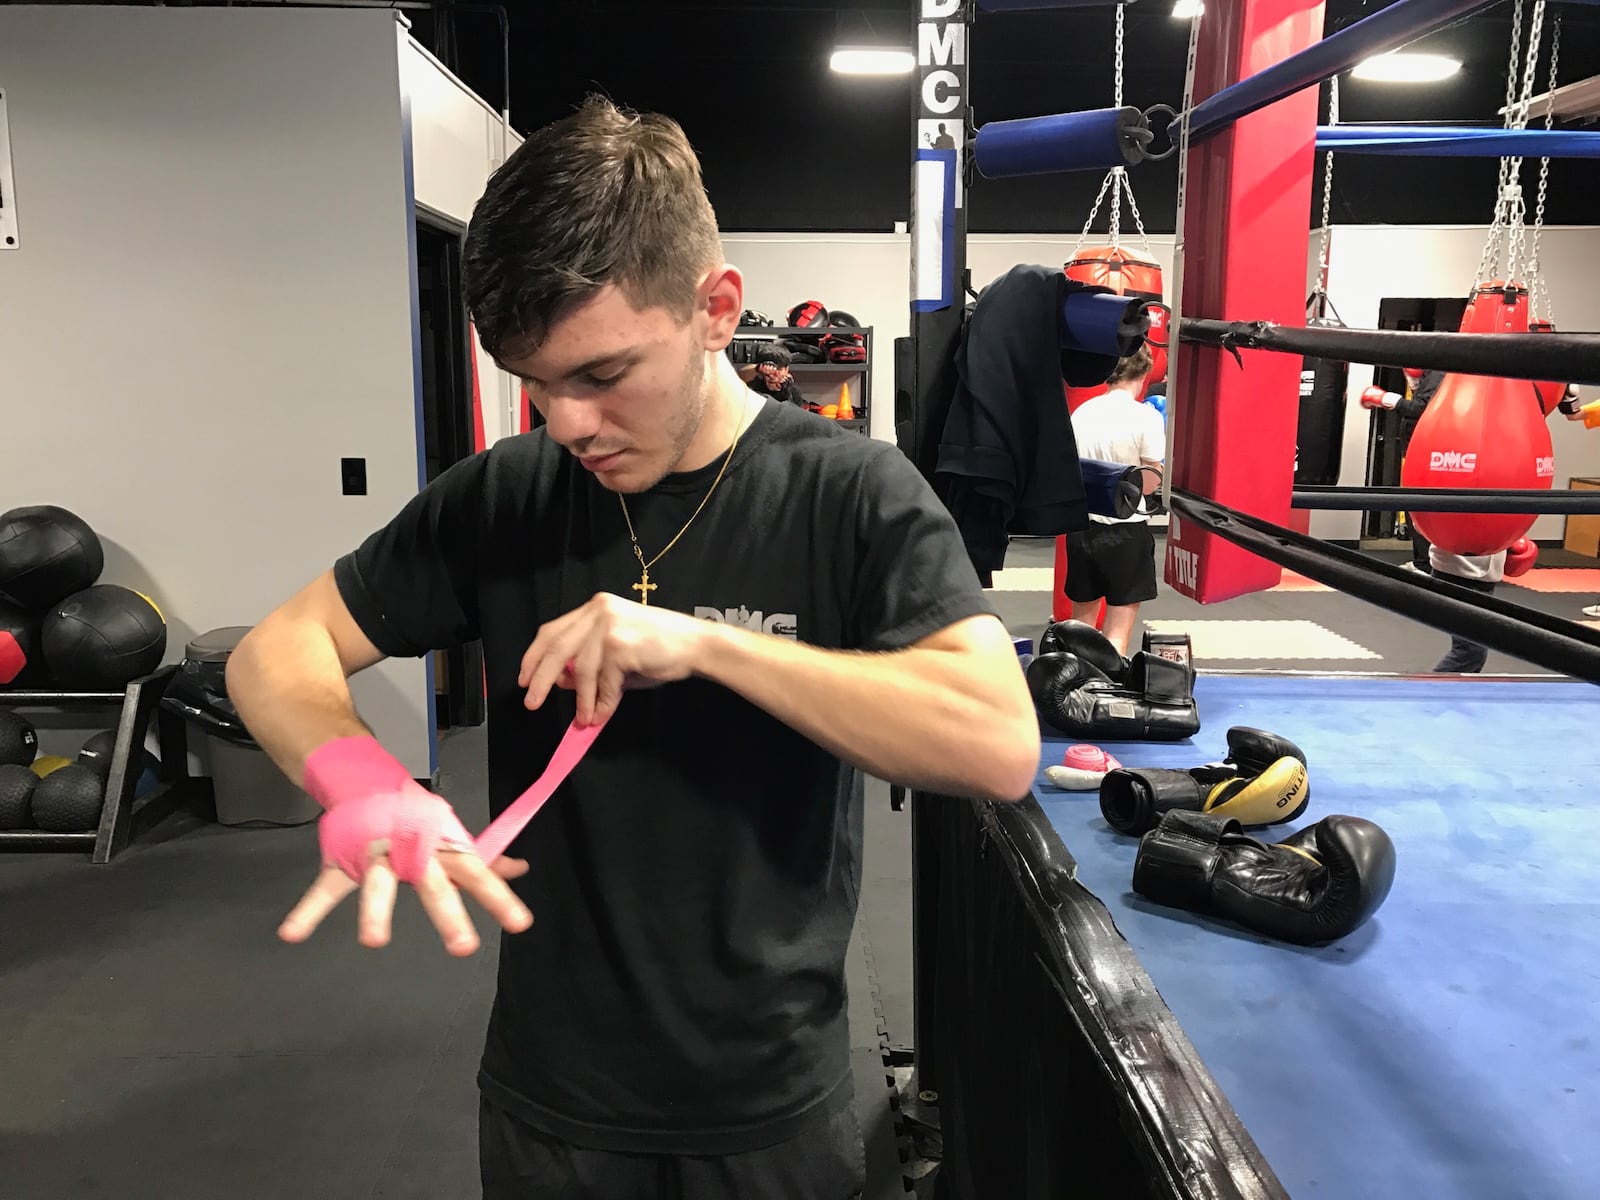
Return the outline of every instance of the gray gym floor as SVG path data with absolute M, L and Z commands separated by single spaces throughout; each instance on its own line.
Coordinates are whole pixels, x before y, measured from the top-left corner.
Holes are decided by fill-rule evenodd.
M 277 943 L 274 927 L 314 872 L 315 828 L 231 830 L 180 812 L 107 866 L 92 866 L 79 854 L 11 854 L 0 863 L 0 1197 L 4 1200 L 441 1200 L 476 1196 L 476 1068 L 494 984 L 494 954 L 450 960 L 414 900 L 400 904 L 392 947 L 374 954 L 354 945 L 351 910 L 301 948 Z M 867 877 L 860 921 L 849 957 L 850 1014 L 860 1116 L 869 1147 L 869 1200 L 905 1195 L 884 1053 L 891 1026 L 910 1041 L 909 819 L 890 810 L 886 787 L 876 783 L 869 794 Z M 443 742 L 441 784 L 473 829 L 486 823 L 483 729 L 450 732 Z
M 1204 606 L 1172 591 L 1162 582 L 1156 599 L 1142 606 L 1132 644 L 1137 648 L 1143 621 L 1157 621 L 1194 632 L 1197 662 L 1200 668 L 1223 671 L 1283 670 L 1407 674 L 1430 671 L 1448 647 L 1448 636 L 1336 591 L 1279 589 Z M 1577 621 L 1589 621 L 1580 610 L 1600 600 L 1600 560 L 1553 548 L 1540 550 L 1539 566 L 1518 580 L 1504 582 L 1496 593 L 1501 600 Z M 1050 620 L 1053 595 L 1043 573 L 1054 566 L 1053 539 L 1016 539 L 1009 548 L 1005 570 L 996 575 L 995 608 L 1015 636 L 1037 638 Z M 1497 652 L 1491 652 L 1484 669 L 1487 674 L 1547 675 L 1551 672 Z M 1230 652 L 1225 655 L 1204 653 L 1201 630 L 1231 625 L 1219 642 Z M 1410 560 L 1408 550 L 1371 551 L 1371 556 L 1396 565 Z M 1021 567 L 1029 577 L 1026 590 L 1008 590 L 1007 573 Z M 1165 543 L 1157 537 L 1158 570 Z M 1335 658 L 1307 652 L 1321 646 Z M 1358 650 L 1372 657 L 1351 657 Z
M 350 915 L 302 948 L 278 944 L 274 926 L 312 875 L 316 857 L 314 828 L 237 830 L 181 812 L 105 867 L 76 854 L 6 854 L 0 860 L 0 1200 L 379 1200 L 466 1198 L 476 1195 L 475 1069 L 493 986 L 493 955 L 450 960 L 414 901 L 400 905 L 393 946 L 375 954 L 354 945 Z M 869 1144 L 869 1200 L 905 1196 L 908 1136 L 891 1100 L 908 1082 L 885 1067 L 885 1048 L 912 1043 L 909 815 L 891 811 L 885 786 L 874 783 L 867 795 L 865 886 L 848 972 L 859 1111 Z M 1425 671 L 1444 648 L 1444 636 L 1334 592 L 1271 592 L 1203 608 L 1165 590 L 1141 615 L 1160 621 L 1301 622 L 1348 640 L 1375 656 L 1347 661 L 1306 658 L 1198 659 L 1202 669 Z M 440 783 L 474 829 L 486 821 L 482 729 L 447 735 Z M 1050 616 L 1049 583 L 994 592 L 995 605 L 1015 634 L 1036 637 Z M 1516 589 L 1516 601 L 1571 617 L 1596 598 L 1589 572 L 1543 578 L 1569 590 Z M 1016 543 L 1007 567 L 1049 567 L 1054 548 L 1045 541 Z M 1489 671 L 1534 672 L 1528 665 L 1493 654 Z M 1595 567 L 1556 553 L 1545 558 L 1558 567 Z

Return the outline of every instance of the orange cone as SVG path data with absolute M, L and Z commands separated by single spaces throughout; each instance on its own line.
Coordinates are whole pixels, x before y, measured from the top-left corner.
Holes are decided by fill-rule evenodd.
M 849 384 L 847 380 L 842 383 L 837 410 L 837 418 L 841 420 L 853 419 L 854 413 L 851 401 Z

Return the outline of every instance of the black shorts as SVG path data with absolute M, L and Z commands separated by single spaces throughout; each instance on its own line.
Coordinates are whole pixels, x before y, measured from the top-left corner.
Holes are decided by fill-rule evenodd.
M 545 1135 L 487 1099 L 480 1097 L 480 1167 L 484 1200 L 810 1200 L 858 1200 L 865 1186 L 865 1153 L 855 1109 L 850 1101 L 822 1116 L 797 1137 L 774 1146 L 726 1156 L 708 1157 L 624 1153 L 584 1149 Z
M 1068 534 L 1065 595 L 1074 602 L 1087 603 L 1103 598 L 1109 606 L 1131 605 L 1155 599 L 1157 594 L 1154 537 L 1147 521 L 1134 521 L 1114 524 L 1095 522 L 1090 528 Z

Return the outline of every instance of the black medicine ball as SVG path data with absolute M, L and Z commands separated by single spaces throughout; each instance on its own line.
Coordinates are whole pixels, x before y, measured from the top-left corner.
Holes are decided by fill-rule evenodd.
M 11 830 L 27 828 L 31 825 L 30 799 L 40 779 L 25 766 L 4 763 L 0 768 L 0 830 Z
M 61 507 L 47 505 L 17 508 L 0 515 L 0 597 L 31 613 L 41 613 L 68 596 L 94 584 L 103 570 L 104 556 L 101 541 L 85 521 Z
M 78 753 L 76 762 L 91 769 L 105 782 L 109 778 L 117 733 L 116 729 L 108 729 L 92 735 L 83 745 Z
M 73 764 L 59 768 L 38 782 L 33 791 L 30 804 L 32 819 L 39 829 L 52 832 L 67 833 L 90 831 L 98 826 L 104 799 L 104 785 L 91 768 Z
M 32 764 L 37 754 L 37 734 L 31 722 L 20 714 L 9 710 L 0 710 L 0 764 L 26 767 Z
M 66 598 L 46 616 L 42 629 L 43 653 L 53 675 L 66 687 L 118 688 L 158 667 L 166 651 L 166 627 L 160 612 L 150 601 L 135 591 L 116 585 L 95 585 Z

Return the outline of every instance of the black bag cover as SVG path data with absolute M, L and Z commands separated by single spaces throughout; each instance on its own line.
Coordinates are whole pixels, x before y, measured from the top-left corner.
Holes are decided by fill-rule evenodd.
M 1332 485 L 1337 483 L 1340 471 L 1349 366 L 1347 362 L 1305 355 L 1302 365 L 1294 483 L 1304 485 Z M 1343 323 L 1334 317 L 1307 317 L 1307 327 L 1344 328 Z
M 227 693 L 224 661 L 200 661 L 185 657 L 160 700 L 161 707 L 191 722 L 204 733 L 237 745 L 259 748 L 249 733 Z

